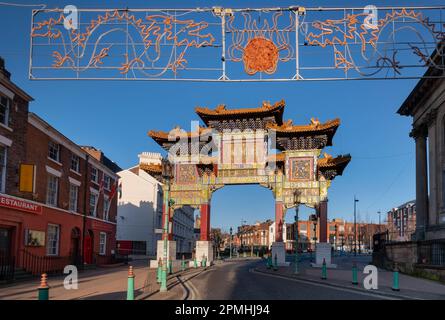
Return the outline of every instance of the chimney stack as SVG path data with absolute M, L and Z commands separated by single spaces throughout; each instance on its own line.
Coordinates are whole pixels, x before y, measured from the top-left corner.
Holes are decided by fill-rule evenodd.
M 9 80 L 10 78 L 10 74 L 11 76 L 10 72 L 8 72 L 5 68 L 5 62 L 3 58 L 1 56 L 0 58 L 0 77 L 4 77 L 8 79 Z

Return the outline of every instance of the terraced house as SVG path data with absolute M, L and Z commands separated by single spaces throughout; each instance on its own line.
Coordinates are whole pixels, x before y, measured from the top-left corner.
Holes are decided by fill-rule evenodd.
M 33 99 L 11 81 L 9 72 L 4 68 L 4 61 L 0 59 L 0 255 L 0 279 L 12 279 L 17 272 L 36 273 L 61 271 L 66 264 L 105 264 L 112 261 L 115 249 L 118 178 L 116 174 L 121 169 L 101 152 L 93 147 L 79 146 L 34 113 L 29 112 L 29 103 Z

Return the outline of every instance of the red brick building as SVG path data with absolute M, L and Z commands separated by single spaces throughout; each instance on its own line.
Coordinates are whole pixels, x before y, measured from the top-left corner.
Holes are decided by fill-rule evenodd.
M 33 99 L 10 81 L 10 74 L 4 69 L 4 61 L 0 59 L 0 154 L 0 264 L 18 267 L 32 272 L 55 271 L 67 264 L 101 264 L 110 262 L 115 249 L 118 177 L 115 173 L 121 169 L 100 151 L 92 147 L 82 147 L 76 144 L 35 114 L 28 112 L 28 103 Z M 36 270 L 35 264 L 40 265 L 40 269 Z

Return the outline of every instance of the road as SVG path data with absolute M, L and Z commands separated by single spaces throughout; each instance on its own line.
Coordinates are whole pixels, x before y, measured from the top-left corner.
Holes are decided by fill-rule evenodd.
M 218 264 L 187 282 L 186 285 L 191 293 L 190 298 L 198 300 L 215 300 L 219 299 L 226 300 L 246 300 L 250 299 L 267 300 L 275 300 L 279 299 L 286 300 L 340 300 L 344 299 L 353 300 L 370 300 L 383 299 L 375 295 L 364 292 L 358 292 L 344 288 L 335 288 L 316 283 L 310 283 L 303 281 L 287 279 L 276 276 L 258 273 L 253 270 L 258 265 L 264 262 L 251 260 L 242 262 L 226 262 Z

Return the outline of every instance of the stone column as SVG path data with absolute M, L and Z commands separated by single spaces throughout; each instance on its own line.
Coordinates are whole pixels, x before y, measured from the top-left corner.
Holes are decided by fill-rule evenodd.
M 436 110 L 432 110 L 427 116 L 428 134 L 428 147 L 429 181 L 429 195 L 428 214 L 425 220 L 426 226 L 434 225 L 438 224 L 439 220 L 439 202 L 440 196 L 438 193 L 439 170 L 438 161 L 438 150 L 437 143 L 439 139 L 437 139 L 437 128 L 436 124 L 437 112 Z
M 413 129 L 412 136 L 414 137 L 416 146 L 416 240 L 423 240 L 425 237 L 425 230 L 428 212 L 428 191 L 427 162 L 426 139 L 427 137 L 426 128 L 424 126 Z

